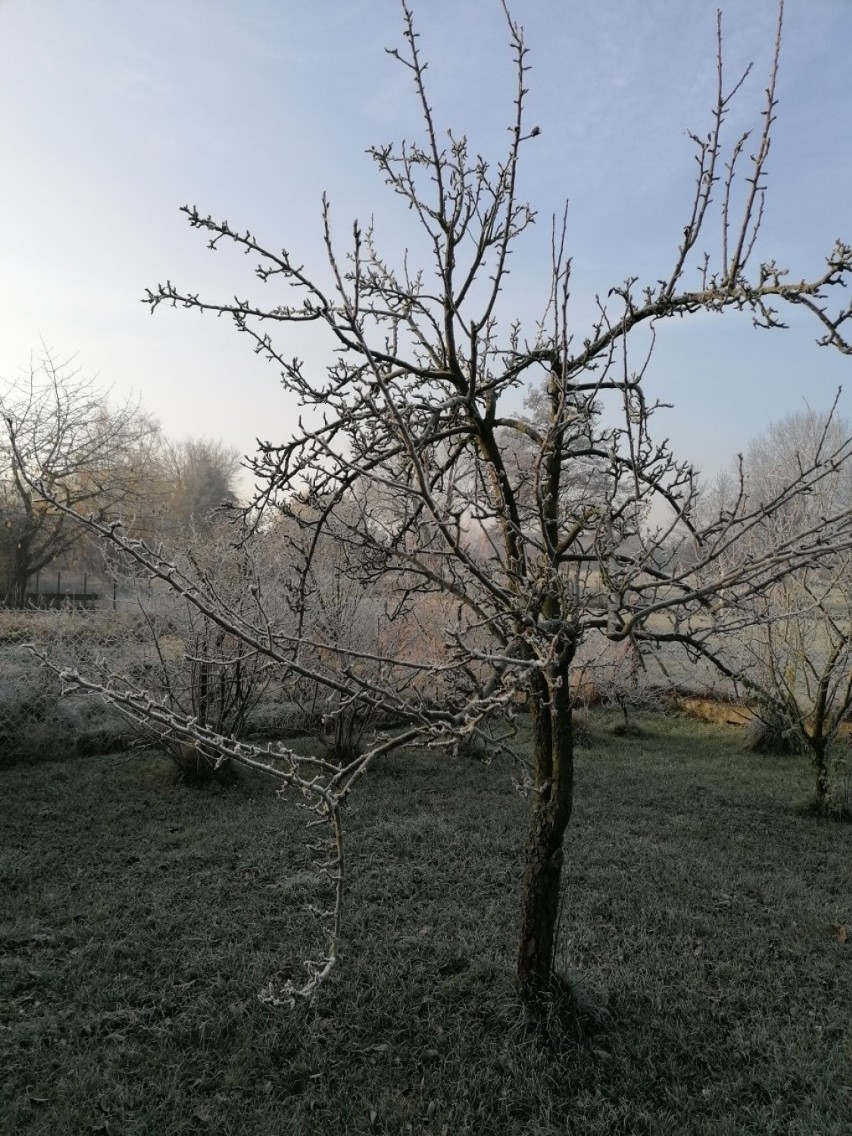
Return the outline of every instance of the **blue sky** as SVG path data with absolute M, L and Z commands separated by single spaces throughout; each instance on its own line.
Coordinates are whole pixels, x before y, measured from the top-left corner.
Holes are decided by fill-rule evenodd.
M 380 247 L 390 256 L 410 242 L 410 216 L 388 196 L 364 151 L 370 144 L 413 137 L 418 123 L 407 76 L 383 50 L 401 42 L 398 0 L 102 0 L 0 0 L 0 108 L 6 172 L 0 185 L 0 378 L 15 379 L 43 338 L 58 357 L 71 357 L 119 398 L 134 391 L 172 436 L 207 435 L 249 452 L 256 436 L 285 437 L 297 413 L 279 389 L 275 374 L 226 323 L 184 312 L 149 313 L 140 301 L 146 287 L 166 279 L 214 297 L 244 293 L 251 277 L 246 259 L 208 252 L 178 211 L 187 201 L 290 251 L 309 266 L 322 261 L 320 195 L 330 193 L 337 229 L 344 240 L 354 219 L 375 216 Z M 716 0 L 514 0 L 530 48 L 529 119 L 542 133 L 529 148 L 522 185 L 540 220 L 516 255 L 509 293 L 516 312 L 532 322 L 548 286 L 550 216 L 569 200 L 569 247 L 574 259 L 574 317 L 581 332 L 595 296 L 632 274 L 653 281 L 669 269 L 689 203 L 694 158 L 685 130 L 707 131 L 713 94 Z M 852 359 L 815 347 L 816 326 L 799 318 L 787 333 L 755 333 L 745 319 L 704 317 L 663 328 L 648 385 L 674 407 L 657 427 L 709 474 L 773 420 L 803 405 L 827 406 L 841 383 L 843 412 L 852 418 Z M 846 63 L 852 30 L 851 0 L 789 0 L 779 89 L 780 111 L 770 163 L 770 196 L 761 249 L 800 276 L 817 274 L 836 236 L 852 241 L 852 92 Z M 473 148 L 499 157 L 512 109 L 513 75 L 499 0 L 414 0 L 437 121 L 469 135 Z M 731 0 L 724 5 L 728 72 L 756 63 L 731 125 L 758 120 L 774 28 L 775 0 Z M 320 344 L 300 334 L 286 350 L 320 367 L 329 357 Z

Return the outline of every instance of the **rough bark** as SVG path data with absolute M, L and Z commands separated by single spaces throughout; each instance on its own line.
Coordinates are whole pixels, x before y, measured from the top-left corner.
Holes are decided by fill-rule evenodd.
M 816 803 L 820 810 L 824 809 L 829 796 L 830 780 L 827 753 L 827 744 L 824 738 L 813 740 L 811 744 L 814 758 Z
M 570 692 L 566 675 L 559 675 L 549 681 L 543 677 L 536 682 L 532 700 L 533 742 L 535 774 L 522 894 L 519 944 L 517 966 L 517 988 L 523 999 L 532 1001 L 546 989 L 553 978 L 563 860 L 563 839 L 571 815 L 573 799 L 573 741 Z

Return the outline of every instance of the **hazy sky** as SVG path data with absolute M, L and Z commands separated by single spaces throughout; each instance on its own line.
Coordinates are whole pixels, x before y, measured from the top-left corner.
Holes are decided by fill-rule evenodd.
M 418 127 L 408 76 L 383 50 L 401 42 L 398 0 L 0 0 L 0 108 L 5 166 L 0 192 L 0 378 L 15 379 L 44 339 L 57 357 L 70 357 L 119 397 L 135 391 L 174 437 L 207 434 L 249 452 L 256 436 L 283 437 L 294 427 L 296 411 L 279 389 L 276 375 L 225 322 L 183 311 L 150 313 L 140 301 L 146 288 L 168 278 L 185 288 L 224 298 L 246 293 L 252 268 L 246 258 L 211 253 L 178 211 L 188 201 L 312 265 L 322 258 L 320 197 L 327 190 L 343 241 L 354 219 L 375 216 L 379 244 L 389 257 L 406 247 L 411 219 L 385 190 L 364 150 L 371 144 L 414 137 Z M 574 258 L 574 317 L 580 334 L 595 295 L 631 275 L 652 282 L 669 270 L 688 207 L 694 161 L 686 131 L 707 132 L 714 85 L 716 0 L 514 0 L 531 52 L 529 114 L 542 133 L 528 150 L 522 185 L 540 220 L 515 258 L 509 292 L 517 313 L 532 324 L 548 285 L 550 216 L 569 200 L 569 245 Z M 836 236 L 852 242 L 852 87 L 848 75 L 852 0 L 789 0 L 779 91 L 780 111 L 770 163 L 770 197 L 760 250 L 800 276 L 817 274 Z M 852 359 L 814 346 L 817 326 L 797 318 L 789 332 L 755 332 L 744 317 L 728 316 L 682 321 L 662 329 L 649 387 L 676 406 L 658 426 L 708 473 L 740 448 L 769 421 L 809 403 L 824 407 L 844 383 L 843 411 L 852 418 Z M 512 112 L 512 67 L 499 0 L 414 0 L 437 119 L 470 137 L 473 149 L 499 158 Z M 775 0 L 728 0 L 725 9 L 726 65 L 730 73 L 756 61 L 732 122 L 759 121 L 775 17 Z M 298 336 L 285 351 L 320 367 L 330 357 L 310 336 Z

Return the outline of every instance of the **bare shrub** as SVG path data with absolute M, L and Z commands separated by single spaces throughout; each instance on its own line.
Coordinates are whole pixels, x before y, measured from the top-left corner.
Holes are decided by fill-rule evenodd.
M 572 717 L 572 727 L 573 739 L 575 746 L 582 748 L 586 748 L 594 745 L 594 736 L 592 728 L 590 716 L 585 712 L 575 712 Z
M 795 723 L 779 709 L 761 708 L 745 726 L 745 746 L 749 751 L 762 754 L 781 756 L 806 753 L 807 748 Z
M 576 704 L 586 709 L 596 706 L 619 710 L 622 719 L 616 731 L 625 737 L 641 732 L 634 718 L 640 712 L 663 713 L 667 710 L 663 688 L 649 681 L 640 644 L 632 639 L 613 643 L 600 636 L 592 636 L 583 650 L 574 689 Z
M 193 719 L 220 736 L 238 739 L 251 733 L 251 720 L 269 685 L 270 672 L 261 653 L 245 644 L 242 639 L 202 611 L 187 596 L 139 577 L 126 579 L 124 590 L 135 595 L 135 610 L 125 622 L 127 638 L 102 655 L 98 665 L 105 682 L 119 675 L 131 678 L 153 700 L 171 712 Z M 184 565 L 193 571 L 201 586 L 212 591 L 239 617 L 256 608 L 258 592 L 270 583 L 255 555 L 257 545 L 245 529 L 220 522 L 195 536 L 181 559 Z M 198 743 L 192 743 L 166 730 L 132 718 L 141 738 L 158 743 L 174 762 L 180 775 L 186 780 L 233 779 L 230 763 Z

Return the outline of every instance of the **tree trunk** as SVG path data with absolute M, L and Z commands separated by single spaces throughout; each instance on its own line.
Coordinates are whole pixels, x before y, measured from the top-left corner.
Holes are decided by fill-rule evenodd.
M 535 784 L 532 801 L 521 907 L 521 917 L 517 967 L 517 988 L 523 1000 L 535 1000 L 550 984 L 553 974 L 558 921 L 564 834 L 571 815 L 573 796 L 573 742 L 570 693 L 567 672 L 552 680 L 538 675 L 533 689 L 532 708 Z
M 31 575 L 26 566 L 19 566 L 16 564 L 11 574 L 11 587 L 10 606 L 16 609 L 23 609 L 27 607 L 27 602 L 28 586 Z
M 815 775 L 816 803 L 820 812 L 824 812 L 829 793 L 829 768 L 827 756 L 827 745 L 824 739 L 812 745 L 814 757 Z
M 9 602 L 11 607 L 18 609 L 26 608 L 29 581 L 33 573 L 31 566 L 31 539 L 29 535 L 24 535 L 15 540 L 12 546 L 12 552 L 9 576 L 10 589 Z

